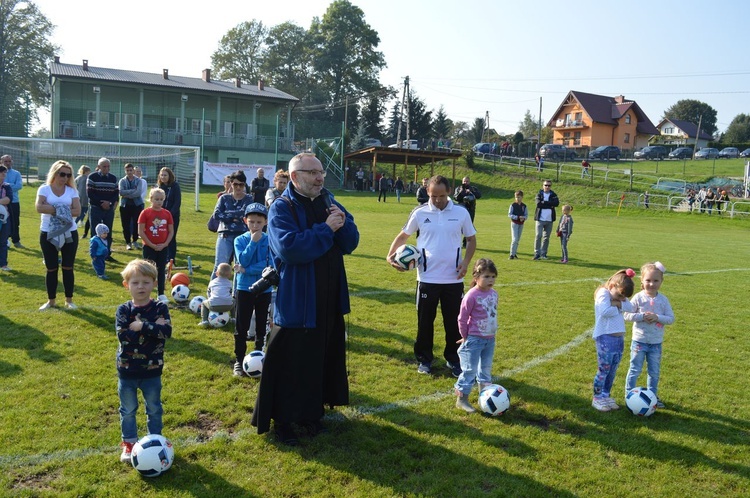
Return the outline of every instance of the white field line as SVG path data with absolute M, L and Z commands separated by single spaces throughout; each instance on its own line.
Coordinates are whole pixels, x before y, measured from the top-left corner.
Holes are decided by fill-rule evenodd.
M 53 462 L 65 462 L 93 455 L 112 455 L 115 450 L 113 446 L 97 448 L 66 450 L 43 454 L 18 456 L 14 455 L 0 456 L 0 468 L 14 468 L 37 465 Z M 411 407 L 433 400 L 437 401 L 453 395 L 452 390 L 439 392 L 372 407 L 341 407 L 335 412 L 326 415 L 325 419 L 338 421 L 349 420 L 384 413 L 392 410 Z M 522 365 L 505 370 L 492 378 L 497 382 L 504 378 L 513 376 L 550 361 L 561 355 L 565 354 L 582 343 L 591 336 L 592 327 L 575 337 L 567 343 L 545 354 L 532 359 Z M 201 440 L 195 437 L 174 439 L 175 446 L 182 447 L 196 445 L 217 439 L 234 440 L 255 434 L 254 430 L 246 429 L 229 434 L 225 432 L 218 432 L 209 438 Z M 552 282 L 533 282 L 500 285 L 502 286 L 533 285 L 558 285 L 562 283 L 572 283 L 590 281 L 601 281 L 601 279 L 589 278 Z M 735 268 L 733 269 L 696 271 L 667 274 L 674 276 L 741 271 L 750 271 L 750 268 Z M 352 293 L 353 296 L 359 296 L 400 292 L 404 291 L 369 291 L 361 293 Z M 98 306 L 90 309 L 110 309 L 116 306 Z M 14 312 L 7 309 L 4 313 Z

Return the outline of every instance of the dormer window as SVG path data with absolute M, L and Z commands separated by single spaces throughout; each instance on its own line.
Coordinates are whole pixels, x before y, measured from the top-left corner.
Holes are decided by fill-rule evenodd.
M 631 124 L 631 118 L 630 114 L 626 114 L 625 117 L 625 124 Z

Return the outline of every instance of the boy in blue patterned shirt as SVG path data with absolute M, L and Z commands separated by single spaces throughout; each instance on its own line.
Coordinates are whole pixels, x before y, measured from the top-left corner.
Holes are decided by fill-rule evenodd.
M 165 340 L 171 336 L 172 328 L 169 312 L 167 305 L 151 297 L 157 278 L 157 268 L 153 262 L 141 259 L 137 259 L 130 262 L 121 273 L 124 284 L 130 292 L 131 300 L 119 306 L 116 313 L 116 330 L 119 342 L 117 357 L 119 407 L 122 436 L 122 453 L 119 460 L 130 463 L 133 444 L 138 441 L 136 418 L 138 407 L 137 392 L 140 388 L 145 403 L 148 434 L 162 434 L 161 376 L 164 363 L 163 359 Z

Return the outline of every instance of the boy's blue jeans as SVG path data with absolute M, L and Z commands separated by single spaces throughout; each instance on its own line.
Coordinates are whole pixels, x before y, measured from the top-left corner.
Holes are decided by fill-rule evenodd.
M 161 400 L 161 392 L 162 388 L 161 375 L 152 378 L 138 379 L 118 379 L 118 393 L 120 401 L 119 411 L 120 415 L 122 438 L 124 442 L 134 443 L 138 441 L 138 435 L 136 419 L 136 414 L 139 406 L 137 392 L 140 388 L 144 399 L 147 418 L 147 428 L 149 434 L 162 434 L 162 418 L 163 410 Z
M 631 341 L 631 347 L 630 366 L 626 380 L 626 393 L 630 390 L 636 387 L 637 380 L 643 368 L 644 358 L 647 362 L 647 388 L 656 394 L 657 392 L 660 374 L 660 367 L 662 352 L 662 344 L 651 344 L 635 341 Z
M 512 241 L 510 251 L 510 255 L 515 256 L 517 255 L 517 250 L 518 246 L 523 230 L 524 224 L 518 224 L 511 222 L 511 229 Z
M 496 340 L 495 337 L 487 338 L 471 335 L 470 334 L 458 348 L 458 354 L 462 371 L 454 387 L 465 396 L 469 395 L 475 382 L 484 383 L 492 383 L 491 371 Z
M 106 260 L 106 256 L 97 256 L 92 258 L 92 265 L 94 269 L 97 276 L 105 275 Z
M 593 393 L 595 398 L 610 397 L 611 390 L 619 364 L 622 358 L 624 347 L 624 335 L 603 335 L 595 338 L 598 364 L 598 369 L 593 381 Z

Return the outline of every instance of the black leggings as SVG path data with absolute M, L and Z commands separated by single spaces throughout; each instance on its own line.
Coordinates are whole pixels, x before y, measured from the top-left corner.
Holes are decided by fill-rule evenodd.
M 143 258 L 151 261 L 155 263 L 157 270 L 157 289 L 158 295 L 163 295 L 165 287 L 165 267 L 167 264 L 167 248 L 165 248 L 160 251 L 155 250 L 144 243 L 143 248 Z
M 47 232 L 40 232 L 40 244 L 47 272 L 45 278 L 45 283 L 48 296 L 48 299 L 52 300 L 56 299 L 58 283 L 58 268 L 62 265 L 63 282 L 65 297 L 69 299 L 73 297 L 75 279 L 73 270 L 78 244 L 78 232 L 75 230 L 71 232 L 72 241 L 64 244 L 60 250 L 47 239 Z

